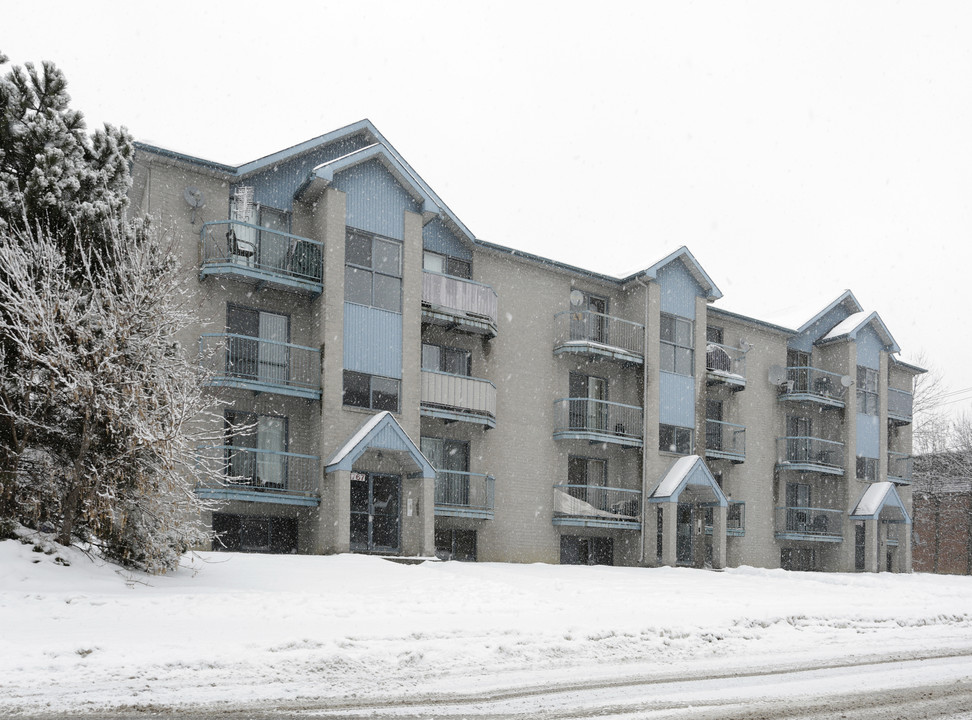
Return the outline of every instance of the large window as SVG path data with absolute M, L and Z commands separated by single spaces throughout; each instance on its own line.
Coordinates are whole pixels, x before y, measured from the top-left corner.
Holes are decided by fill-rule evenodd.
M 442 372 L 456 375 L 467 376 L 471 375 L 471 352 L 462 349 L 423 343 L 422 348 L 422 370 Z
M 356 231 L 349 231 L 346 237 L 345 301 L 400 313 L 402 305 L 402 246 L 399 242 L 377 237 Z
M 425 251 L 423 257 L 423 269 L 428 271 L 465 279 L 471 279 L 471 265 L 468 261 L 445 255 L 428 251 Z
M 365 408 L 382 411 L 399 412 L 400 380 L 345 370 L 343 380 L 343 405 Z
M 661 349 L 660 370 L 677 374 L 690 376 L 694 375 L 694 356 L 693 325 L 691 321 L 668 314 L 662 314 L 660 321 L 660 331 Z
M 659 450 L 669 452 L 687 455 L 692 453 L 692 445 L 693 429 L 663 424 L 659 426 Z
M 857 413 L 875 416 L 878 415 L 878 371 L 858 365 L 857 368 Z

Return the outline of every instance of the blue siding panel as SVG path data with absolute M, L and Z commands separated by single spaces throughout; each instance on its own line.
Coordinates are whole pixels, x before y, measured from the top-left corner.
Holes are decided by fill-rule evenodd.
M 664 424 L 690 428 L 695 428 L 695 378 L 666 372 L 659 372 L 660 389 L 659 396 L 660 401 L 659 414 L 659 422 Z
M 424 249 L 468 261 L 472 261 L 472 251 L 450 231 L 440 219 L 436 218 L 427 224 L 423 230 L 423 241 Z
M 858 413 L 856 425 L 857 427 L 857 440 L 856 455 L 871 458 L 878 458 L 880 455 L 879 428 L 879 417 Z
M 404 241 L 404 211 L 421 212 L 421 207 L 398 182 L 379 160 L 375 159 L 350 168 L 336 175 L 332 184 L 336 189 L 344 191 L 347 195 L 346 224 L 351 227 Z
M 859 331 L 856 338 L 857 348 L 857 364 L 871 369 L 880 370 L 880 354 L 884 346 L 876 331 L 870 326 L 866 326 Z
M 344 309 L 344 369 L 399 379 L 402 375 L 402 315 L 395 313 L 345 302 Z
M 698 296 L 705 296 L 704 292 L 681 261 L 677 260 L 659 269 L 656 277 L 661 289 L 661 311 L 667 313 L 693 320 L 695 319 L 695 301 Z
M 815 342 L 822 337 L 851 314 L 843 304 L 839 304 L 826 313 L 803 332 L 790 340 L 788 344 L 789 349 L 810 353 Z
M 241 184 L 253 186 L 256 203 L 287 211 L 291 210 L 295 191 L 307 181 L 314 167 L 344 156 L 369 144 L 363 135 L 356 135 L 314 150 L 298 157 L 289 159 L 246 178 Z M 227 204 L 235 189 L 235 185 L 230 188 Z

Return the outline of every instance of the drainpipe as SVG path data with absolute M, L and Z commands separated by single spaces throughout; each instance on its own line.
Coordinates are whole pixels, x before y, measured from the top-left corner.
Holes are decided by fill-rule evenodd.
M 648 445 L 647 441 L 648 433 L 648 394 L 647 396 L 649 374 L 648 363 L 649 335 L 648 329 L 649 311 L 649 285 L 640 278 L 635 281 L 645 288 L 645 305 L 643 339 L 643 391 L 642 395 L 643 417 L 642 479 L 642 509 L 641 542 L 639 562 L 642 566 L 645 561 L 646 532 L 648 511 L 647 492 L 648 488 L 647 475 Z

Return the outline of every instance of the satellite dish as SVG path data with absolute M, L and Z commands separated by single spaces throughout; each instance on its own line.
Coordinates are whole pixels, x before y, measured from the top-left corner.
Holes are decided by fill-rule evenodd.
M 768 371 L 768 379 L 771 384 L 776 385 L 782 384 L 786 379 L 786 372 L 785 368 L 779 365 L 772 365 Z
M 575 307 L 579 307 L 583 304 L 584 300 L 584 293 L 581 291 L 576 289 L 571 291 L 569 298 L 571 306 Z
M 844 388 L 849 388 L 854 384 L 854 380 L 851 376 L 847 375 L 843 375 L 840 380 L 841 384 Z
M 205 206 L 205 198 L 201 190 L 194 186 L 187 186 L 184 191 L 184 198 L 187 203 L 192 209 L 192 217 L 191 221 L 194 225 L 196 218 L 196 211 Z
M 743 353 L 748 353 L 754 346 L 749 341 L 744 339 L 740 339 L 739 346 Z

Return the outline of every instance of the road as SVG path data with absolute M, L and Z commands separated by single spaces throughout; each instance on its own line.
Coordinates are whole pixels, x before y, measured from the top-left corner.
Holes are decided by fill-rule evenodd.
M 903 659 L 879 659 L 855 665 L 836 663 L 804 669 L 789 668 L 685 678 L 627 678 L 616 681 L 577 681 L 463 695 L 373 699 L 330 701 L 299 699 L 271 707 L 223 705 L 216 709 L 143 706 L 112 713 L 83 715 L 85 719 L 126 720 L 130 718 L 175 717 L 187 720 L 278 720 L 282 717 L 311 718 L 375 718 L 455 720 L 550 720 L 592 718 L 624 720 L 644 719 L 713 720 L 924 720 L 936 719 L 972 720 L 972 652 L 944 652 L 938 656 Z M 47 720 L 75 717 L 75 714 L 18 716 Z

